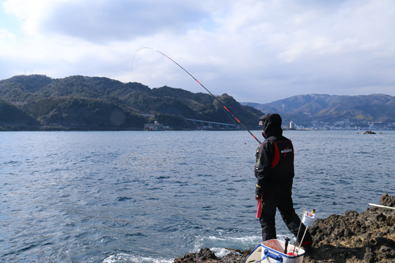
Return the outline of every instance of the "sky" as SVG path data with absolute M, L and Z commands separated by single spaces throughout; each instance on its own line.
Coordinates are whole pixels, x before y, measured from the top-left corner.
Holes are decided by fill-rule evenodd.
M 243 102 L 265 103 L 301 94 L 362 95 L 382 93 L 395 96 L 395 1 L 389 0 L 154 0 L 0 0 L 0 79 L 6 79 L 16 75 L 41 74 L 54 78 L 61 78 L 73 75 L 96 76 L 112 78 L 124 82 L 139 82 L 152 88 L 166 86 L 185 89 L 194 92 L 206 92 L 170 60 L 159 54 L 157 50 L 165 53 L 189 71 L 213 93 L 218 95 L 226 93 Z

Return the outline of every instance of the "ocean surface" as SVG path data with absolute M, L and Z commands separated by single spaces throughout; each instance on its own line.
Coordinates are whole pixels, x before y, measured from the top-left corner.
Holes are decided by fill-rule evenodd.
M 255 180 L 253 173 L 257 143 L 244 131 L 185 131 L 141 132 L 0 132 L 0 262 L 152 262 L 163 263 L 203 247 L 213 248 L 218 254 L 226 253 L 225 248 L 253 248 L 260 240 L 260 226 L 255 216 L 256 202 L 254 198 Z M 395 131 L 384 131 L 374 135 L 364 135 L 357 131 L 285 131 L 285 135 L 293 140 L 296 152 L 295 161 L 296 174 L 293 195 L 295 207 L 300 216 L 304 210 L 316 208 L 318 217 L 326 217 L 331 214 L 341 214 L 348 210 L 364 211 L 370 202 L 377 203 L 383 193 L 395 194 Z M 279 216 L 277 222 L 278 234 L 291 236 Z

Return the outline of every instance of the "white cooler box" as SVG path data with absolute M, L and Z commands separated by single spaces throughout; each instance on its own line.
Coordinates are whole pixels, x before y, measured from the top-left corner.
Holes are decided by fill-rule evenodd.
M 246 263 L 281 263 L 279 262 L 286 263 L 302 263 L 305 252 L 302 248 L 299 249 L 292 244 L 288 244 L 286 253 L 284 253 L 285 245 L 285 241 L 280 240 L 276 239 L 272 239 L 263 242 L 256 247 L 248 258 L 247 257 Z

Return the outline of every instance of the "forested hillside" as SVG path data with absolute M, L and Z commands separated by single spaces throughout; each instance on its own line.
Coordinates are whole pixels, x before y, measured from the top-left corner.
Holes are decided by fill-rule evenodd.
M 196 129 L 203 128 L 202 125 L 189 119 L 205 121 L 234 124 L 234 122 L 224 110 L 219 100 L 228 107 L 250 128 L 255 128 L 261 112 L 253 107 L 243 106 L 232 97 L 226 94 L 218 96 L 216 101 L 211 95 L 200 93 L 193 93 L 185 90 L 172 88 L 167 86 L 152 89 L 140 83 L 124 83 L 112 79 L 100 77 L 72 76 L 59 79 L 54 79 L 41 75 L 30 75 L 26 76 L 17 76 L 0 81 L 0 98 L 7 106 L 2 107 L 0 112 L 2 129 L 32 129 L 89 130 L 140 130 L 144 128 L 144 124 L 158 122 L 170 129 Z M 239 126 L 211 126 L 205 123 L 204 127 L 209 129 L 240 128 Z M 7 107 L 12 107 L 12 113 Z

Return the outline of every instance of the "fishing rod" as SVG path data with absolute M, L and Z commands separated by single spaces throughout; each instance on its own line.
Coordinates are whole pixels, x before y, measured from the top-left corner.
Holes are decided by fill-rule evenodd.
M 186 69 L 182 66 L 176 61 L 172 58 L 163 52 L 159 50 L 156 50 L 148 47 L 144 47 L 155 51 L 168 59 L 178 66 L 180 68 L 191 77 L 194 81 L 211 95 L 214 99 L 216 101 L 220 104 L 223 108 L 232 118 L 236 123 L 240 125 L 245 129 L 246 129 L 249 134 L 260 144 L 261 144 L 261 142 L 251 131 L 248 127 L 241 122 L 239 118 L 237 118 L 231 110 L 221 101 L 204 85 L 192 74 Z
M 371 206 L 382 208 L 395 210 L 395 207 L 393 207 L 381 205 L 371 203 L 367 203 Z

